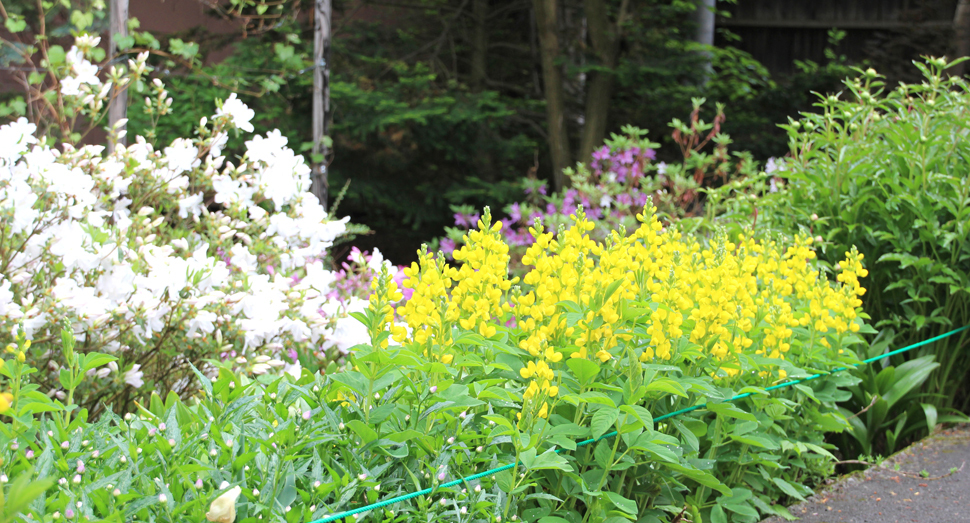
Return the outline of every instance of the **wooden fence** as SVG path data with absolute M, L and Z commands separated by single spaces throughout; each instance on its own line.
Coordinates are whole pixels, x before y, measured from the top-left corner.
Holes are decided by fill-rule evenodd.
M 921 54 L 940 56 L 952 52 L 953 22 L 958 0 L 738 0 L 737 4 L 725 6 L 719 3 L 719 8 L 731 14 L 717 18 L 717 27 L 740 37 L 740 42 L 730 42 L 720 30 L 715 45 L 732 45 L 750 53 L 774 73 L 787 73 L 794 70 L 793 60 L 811 60 L 824 63 L 829 29 L 837 28 L 846 32 L 846 36 L 836 51 L 854 61 L 868 60 L 880 70 L 899 62 L 907 66 Z

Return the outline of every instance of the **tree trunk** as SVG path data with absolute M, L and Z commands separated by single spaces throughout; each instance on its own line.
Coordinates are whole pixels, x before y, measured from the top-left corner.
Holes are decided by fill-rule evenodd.
M 697 0 L 696 20 L 697 24 L 697 31 L 695 41 L 700 44 L 710 46 L 714 46 L 715 26 L 715 14 L 714 9 L 716 0 Z M 710 53 L 705 51 L 701 54 L 705 59 L 703 67 L 703 72 L 700 78 L 700 84 L 705 85 L 713 72 Z
M 129 0 L 111 0 L 109 15 L 109 57 L 118 54 L 118 43 L 115 36 L 123 38 L 127 35 L 127 23 L 129 15 Z M 117 93 L 112 97 L 109 107 L 108 117 L 109 133 L 118 132 L 126 128 L 126 125 L 116 129 L 115 128 L 117 122 L 127 117 L 127 89 L 123 87 L 116 87 Z M 114 142 L 109 140 L 108 145 L 109 155 L 114 149 Z M 123 146 L 128 142 L 124 136 L 116 141 Z
M 611 97 L 615 74 L 613 70 L 616 64 L 622 27 L 628 4 L 628 0 L 622 2 L 615 26 L 611 26 L 607 16 L 606 4 L 605 0 L 585 0 L 585 9 L 590 43 L 597 65 L 601 68 L 591 72 L 586 96 L 584 125 L 580 148 L 580 161 L 589 161 L 592 153 L 605 137 Z
M 970 0 L 959 0 L 956 9 L 954 19 L 954 47 L 956 54 L 953 58 L 958 58 L 970 55 Z M 949 72 L 954 76 L 963 76 L 967 70 L 967 62 L 963 62 L 953 67 Z
M 559 48 L 557 10 L 557 0 L 534 0 L 537 30 L 540 43 L 540 51 L 548 130 L 548 141 L 552 162 L 554 190 L 559 191 L 566 185 L 566 179 L 562 171 L 571 164 L 565 117 L 562 82 L 562 74 L 556 61 L 559 55 Z
M 473 92 L 480 92 L 484 89 L 485 81 L 487 77 L 486 65 L 487 51 L 487 40 L 486 21 L 488 10 L 488 0 L 474 0 L 473 7 L 473 18 L 472 45 L 470 81 L 470 87 Z
M 328 167 L 327 163 L 328 149 L 324 141 L 328 131 L 329 105 L 330 86 L 329 86 L 332 0 L 316 0 L 314 12 L 315 33 L 314 44 L 314 78 L 312 108 L 313 167 L 311 173 L 311 191 L 318 199 L 321 205 L 326 209 L 328 201 Z

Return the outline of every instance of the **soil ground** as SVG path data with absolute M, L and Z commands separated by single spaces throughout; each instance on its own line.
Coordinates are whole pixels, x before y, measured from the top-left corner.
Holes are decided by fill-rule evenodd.
M 844 477 L 824 488 L 806 502 L 788 508 L 803 523 L 970 523 L 970 425 L 962 425 L 936 434 L 892 456 L 879 465 Z M 761 523 L 784 523 L 782 518 L 769 518 Z

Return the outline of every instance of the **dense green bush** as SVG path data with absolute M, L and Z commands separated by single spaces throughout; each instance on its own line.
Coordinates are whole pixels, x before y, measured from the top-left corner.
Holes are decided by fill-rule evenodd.
M 946 62 L 940 58 L 914 64 L 924 74 L 924 82 L 887 89 L 876 72 L 870 69 L 846 83 L 845 94 L 822 97 L 817 114 L 807 113 L 783 126 L 790 136 L 791 158 L 784 164 L 787 189 L 766 199 L 766 223 L 788 230 L 801 228 L 824 238 L 819 256 L 832 266 L 849 246 L 857 246 L 871 264 L 869 292 L 863 297 L 866 311 L 871 314 L 876 327 L 894 339 L 896 348 L 970 324 L 970 123 L 970 92 L 964 79 L 945 76 Z M 965 332 L 892 359 L 895 365 L 910 360 L 938 367 L 928 377 L 917 402 L 907 402 L 889 411 L 887 386 L 893 381 L 890 370 L 878 380 L 882 385 L 858 393 L 855 406 L 861 410 L 880 394 L 869 413 L 865 448 L 871 449 L 873 440 L 882 438 L 888 427 L 890 442 L 910 430 L 895 425 L 918 424 L 938 414 L 939 418 L 970 407 L 970 350 L 970 336 Z

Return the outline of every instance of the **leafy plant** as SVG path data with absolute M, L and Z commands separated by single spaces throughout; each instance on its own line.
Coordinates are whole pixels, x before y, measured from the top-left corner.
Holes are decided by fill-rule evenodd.
M 966 139 L 970 124 L 966 108 L 970 98 L 965 80 L 944 75 L 945 69 L 955 64 L 938 58 L 915 64 L 926 80 L 919 84 L 903 84 L 888 91 L 875 70 L 859 71 L 860 77 L 845 82 L 846 93 L 820 98 L 818 114 L 807 114 L 782 126 L 790 135 L 791 157 L 785 164 L 788 189 L 766 199 L 766 215 L 773 226 L 806 228 L 824 239 L 820 256 L 830 264 L 852 244 L 873 261 L 870 292 L 862 298 L 878 329 L 891 329 L 897 346 L 913 343 L 970 323 L 970 226 L 970 188 L 967 184 L 970 141 Z M 921 369 L 905 375 L 924 379 L 919 398 L 942 416 L 970 407 L 970 391 L 966 387 L 970 365 L 969 337 L 965 332 L 892 359 L 897 373 L 905 359 L 923 362 L 914 366 L 924 370 L 931 360 L 939 364 L 927 378 Z M 928 407 L 922 417 L 885 412 L 871 408 L 865 440 L 882 433 L 884 420 L 903 420 L 903 427 L 891 431 L 889 438 L 916 433 L 907 423 L 924 427 L 923 418 L 934 418 Z M 889 370 L 884 370 L 883 380 L 869 380 L 869 395 L 890 393 Z M 909 412 L 913 404 L 896 403 Z
M 768 395 L 765 386 L 856 361 L 852 348 L 867 329 L 858 307 L 857 253 L 849 253 L 840 285 L 818 277 L 809 240 L 729 243 L 721 234 L 705 247 L 661 225 L 648 208 L 634 236 L 611 235 L 605 243 L 589 239 L 590 224 L 579 209 L 573 224 L 556 237 L 539 229 L 525 261 L 532 269 L 520 282 L 507 276 L 508 252 L 487 209 L 467 245 L 455 253 L 461 268 L 423 252 L 403 283 L 413 294 L 407 302 L 387 267 L 382 267 L 366 310 L 356 314 L 371 341 L 353 348 L 349 368 L 341 372 L 249 376 L 234 371 L 232 362 L 208 362 L 219 371 L 214 379 L 193 369 L 202 390 L 189 401 L 155 394 L 124 417 L 108 411 L 93 424 L 83 409 L 70 418 L 43 412 L 58 403 L 44 395 L 16 396 L 11 409 L 36 415 L 0 425 L 0 454 L 10 474 L 58 480 L 23 511 L 31 519 L 43 514 L 110 520 L 198 521 L 206 514 L 292 523 L 310 520 L 428 487 L 434 493 L 358 516 L 363 521 L 536 520 L 603 523 L 619 518 L 658 522 L 682 519 L 747 522 L 766 514 L 791 515 L 776 501 L 809 495 L 807 484 L 832 470 L 832 457 L 822 435 L 847 427 L 834 405 L 856 380 L 847 374 L 801 384 Z M 451 487 L 441 485 L 506 463 L 513 468 Z M 657 423 L 655 417 L 703 403 L 705 407 Z M 68 360 L 72 344 L 65 339 L 61 349 Z M 395 323 L 395 307 L 405 322 Z
M 862 379 L 860 383 L 849 388 L 852 397 L 841 404 L 840 409 L 853 428 L 841 437 L 845 440 L 853 439 L 859 453 L 866 455 L 888 455 L 893 453 L 901 442 L 909 441 L 916 433 L 932 432 L 938 423 L 964 421 L 966 417 L 951 415 L 939 416 L 936 408 L 920 390 L 929 377 L 939 366 L 932 355 L 926 355 L 903 363 L 897 366 L 882 362 L 870 364 L 853 372 Z M 867 349 L 867 358 L 875 357 L 897 347 L 891 330 L 883 330 Z M 845 452 L 851 445 L 841 445 Z M 924 418 L 925 424 L 918 422 Z

